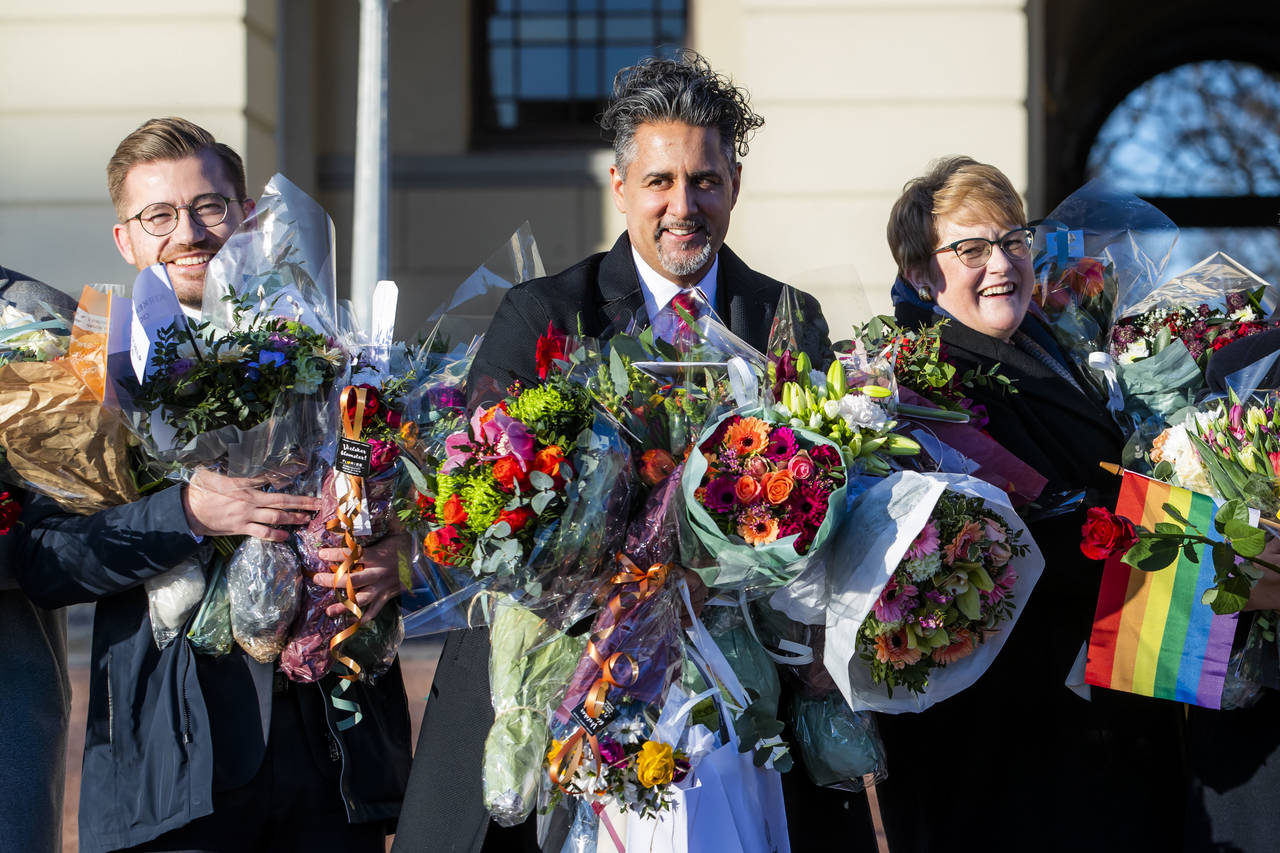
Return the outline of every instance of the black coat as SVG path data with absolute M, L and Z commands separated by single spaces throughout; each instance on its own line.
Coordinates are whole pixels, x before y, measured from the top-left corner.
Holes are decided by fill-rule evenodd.
M 427 851 L 536 850 L 531 820 L 512 830 L 502 830 L 490 822 L 482 801 L 481 768 L 484 741 L 493 720 L 488 678 L 489 641 L 486 628 L 451 632 L 445 643 L 430 692 L 395 845 L 396 853 Z M 474 400 L 496 399 L 513 377 L 536 383 L 535 344 L 550 324 L 560 331 L 603 337 L 625 329 L 634 319 L 641 327 L 649 322 L 629 241 L 625 232 L 608 253 L 596 254 L 559 274 L 512 287 L 497 311 L 469 374 L 469 396 Z M 747 267 L 728 247 L 720 248 L 716 310 L 735 334 L 762 351 L 767 345 L 775 309 L 784 285 Z M 800 293 L 808 323 L 801 330 L 802 346 L 816 361 L 830 350 L 827 325 L 815 300 Z M 558 851 L 560 847 L 552 842 L 547 850 Z M 481 385 L 490 376 L 495 384 Z
M 1046 558 L 1045 570 L 998 658 L 973 687 L 921 713 L 881 716 L 890 777 L 880 790 L 893 851 L 968 850 L 1178 850 L 1185 793 L 1180 704 L 1093 688 L 1091 703 L 1071 693 L 1063 683 L 1090 630 L 1103 564 L 1085 558 L 1079 548 L 1083 509 L 1031 523 L 1030 531 Z M 1044 493 L 1087 489 L 1091 504 L 1113 506 L 1120 481 L 1097 466 L 1100 461 L 1119 462 L 1123 439 L 1100 399 L 1076 389 L 1040 360 L 1018 348 L 952 321 L 942 331 L 947 360 L 961 371 L 998 366 L 1015 391 L 976 387 L 971 396 L 988 409 L 990 435 L 1049 479 Z M 1036 320 L 1027 317 L 1022 329 L 1036 339 L 1046 339 Z M 910 322 L 909 307 L 898 319 Z
M 238 649 L 218 659 L 196 654 L 182 638 L 159 650 L 153 638 L 144 583 L 197 551 L 181 502 L 181 488 L 174 488 L 87 516 L 65 513 L 49 498 L 33 496 L 24 513 L 23 553 L 17 567 L 20 581 L 34 602 L 49 608 L 95 600 L 88 710 L 79 814 L 80 850 L 91 853 L 135 846 L 213 812 L 213 792 L 239 787 L 253 778 L 264 758 L 272 705 L 272 665 L 255 663 Z M 322 691 L 334 687 L 336 675 L 314 685 L 297 685 L 313 756 L 293 755 L 299 773 L 313 772 L 312 756 L 324 767 L 330 756 L 329 738 L 337 747 L 342 768 L 339 783 L 351 823 L 395 820 L 408 773 L 411 727 L 398 663 L 372 686 L 357 682 L 346 695 L 359 703 L 365 719 L 345 732 L 337 729 L 339 714 Z

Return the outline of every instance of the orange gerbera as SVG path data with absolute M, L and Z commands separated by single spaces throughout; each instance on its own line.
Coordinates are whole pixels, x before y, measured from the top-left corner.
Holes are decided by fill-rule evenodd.
M 897 671 L 922 660 L 922 652 L 917 648 L 908 647 L 905 629 L 899 630 L 876 636 L 876 657 L 879 662 L 891 664 Z
M 965 525 L 952 541 L 944 547 L 945 561 L 949 566 L 957 559 L 967 559 L 969 546 L 980 539 L 984 527 L 976 521 L 970 521 Z
M 972 635 L 968 630 L 962 628 L 955 631 L 953 642 L 947 646 L 935 649 L 931 652 L 931 657 L 936 663 L 945 665 L 953 663 L 970 655 L 975 650 L 976 644 Z
M 773 543 L 778 537 L 779 525 L 776 519 L 762 515 L 739 523 L 738 532 L 748 544 L 755 546 Z
M 739 420 L 728 428 L 725 439 L 725 445 L 739 456 L 746 456 L 758 453 L 764 450 L 767 445 L 769 432 L 768 424 L 763 420 L 752 417 L 746 417 Z

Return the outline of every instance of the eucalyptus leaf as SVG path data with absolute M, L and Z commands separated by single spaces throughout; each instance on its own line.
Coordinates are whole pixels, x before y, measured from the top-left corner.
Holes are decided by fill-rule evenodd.
M 542 491 L 533 496 L 531 503 L 531 507 L 535 514 L 542 515 L 549 503 L 555 498 L 555 493 L 548 491 Z
M 529 475 L 529 481 L 532 486 L 540 491 L 554 488 L 554 479 L 547 474 L 541 471 L 531 471 Z

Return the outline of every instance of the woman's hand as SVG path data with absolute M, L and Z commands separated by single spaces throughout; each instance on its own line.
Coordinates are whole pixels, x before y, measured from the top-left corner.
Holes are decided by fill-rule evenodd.
M 268 482 L 265 478 L 233 478 L 205 469 L 198 469 L 189 483 L 182 487 L 182 502 L 191 532 L 197 536 L 222 536 L 243 534 L 281 543 L 289 538 L 289 532 L 278 527 L 307 524 L 321 503 L 317 498 L 284 493 L 263 491 L 261 487 Z
M 392 533 L 364 549 L 361 561 L 363 568 L 349 574 L 351 583 L 356 591 L 355 601 L 362 610 L 362 623 L 368 623 L 375 618 L 387 602 L 399 594 L 401 589 L 400 566 L 402 562 L 407 565 L 410 558 L 411 542 L 408 533 Z M 350 550 L 344 547 L 321 548 L 317 553 L 320 559 L 333 564 L 339 564 L 349 556 Z M 334 572 L 318 572 L 312 578 L 321 587 L 333 587 L 338 580 Z M 326 614 L 332 617 L 339 617 L 347 609 L 341 604 L 333 604 L 326 609 Z
M 1264 567 L 1260 567 L 1263 575 L 1254 585 L 1244 610 L 1280 610 L 1280 573 Z M 1270 537 L 1267 541 L 1262 552 L 1258 555 L 1259 559 L 1280 566 L 1280 537 Z

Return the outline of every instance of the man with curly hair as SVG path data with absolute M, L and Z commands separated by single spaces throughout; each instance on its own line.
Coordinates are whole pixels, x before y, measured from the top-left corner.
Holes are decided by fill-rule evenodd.
M 549 328 L 603 338 L 634 326 L 653 326 L 656 333 L 675 341 L 681 319 L 669 306 L 709 306 L 736 335 L 762 351 L 766 347 L 783 284 L 751 269 L 724 243 L 738 194 L 749 138 L 764 122 L 749 106 L 748 95 L 696 53 L 684 51 L 673 58 L 651 58 L 619 71 L 601 125 L 614 133 L 615 160 L 609 171 L 614 206 L 625 216 L 626 229 L 609 252 L 595 254 L 559 274 L 513 286 L 499 306 L 468 376 L 471 404 L 496 401 L 513 380 L 537 385 L 537 341 Z M 491 824 L 482 800 L 481 775 L 484 740 L 493 721 L 488 678 L 489 638 L 484 628 L 451 633 L 445 645 L 431 690 L 394 851 L 538 850 L 533 818 L 510 830 Z M 830 355 L 827 327 L 816 301 L 801 292 L 799 305 L 807 321 L 799 328 L 800 345 L 819 364 Z M 559 850 L 567 827 L 553 818 L 540 849 Z

